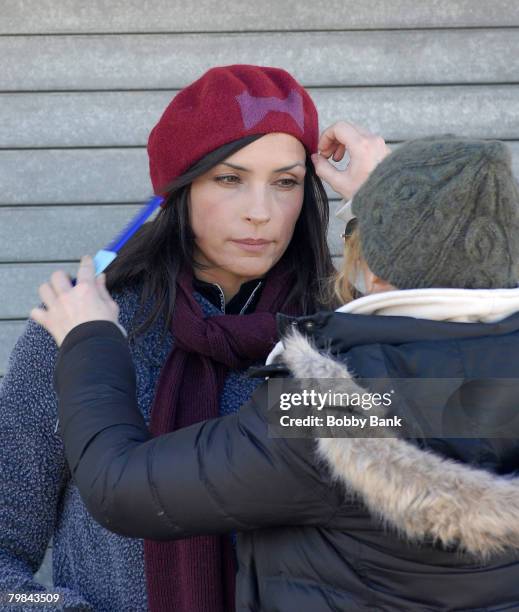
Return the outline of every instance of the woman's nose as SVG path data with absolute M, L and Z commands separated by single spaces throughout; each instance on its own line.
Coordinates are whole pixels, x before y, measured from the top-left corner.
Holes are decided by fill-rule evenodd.
M 268 222 L 271 217 L 271 204 L 267 195 L 264 190 L 259 190 L 253 194 L 250 194 L 250 198 L 245 212 L 245 218 L 250 222 L 257 224 L 263 224 Z
M 249 222 L 257 224 L 265 223 L 269 222 L 272 215 L 272 204 L 268 189 L 262 185 L 258 185 L 253 189 L 251 189 L 247 195 L 247 201 L 245 209 L 245 217 Z

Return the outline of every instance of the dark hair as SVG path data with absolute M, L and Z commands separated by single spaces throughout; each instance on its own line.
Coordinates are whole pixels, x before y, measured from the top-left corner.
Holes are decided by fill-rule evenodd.
M 191 182 L 234 153 L 262 136 L 259 134 L 245 137 L 222 146 L 206 155 L 166 188 L 165 208 L 160 209 L 155 218 L 141 227 L 123 247 L 114 261 L 106 270 L 106 284 L 109 291 L 116 291 L 130 285 L 142 283 L 141 308 L 149 298 L 154 298 L 154 307 L 149 315 L 140 326 L 128 334 L 135 336 L 147 330 L 159 316 L 164 315 L 164 334 L 169 327 L 175 302 L 177 274 L 185 263 L 193 268 L 201 266 L 194 261 L 194 236 L 189 223 L 188 196 Z M 294 230 L 292 239 L 283 256 L 295 274 L 296 282 L 286 302 L 299 301 L 303 314 L 309 314 L 323 308 L 335 306 L 331 280 L 335 272 L 327 244 L 327 232 L 329 216 L 328 200 L 322 182 L 316 174 L 311 160 L 307 154 L 303 206 Z

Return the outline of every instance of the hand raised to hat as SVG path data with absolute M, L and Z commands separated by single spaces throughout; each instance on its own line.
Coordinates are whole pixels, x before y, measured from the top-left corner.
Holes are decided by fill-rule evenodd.
M 30 317 L 45 328 L 53 336 L 59 348 L 68 333 L 79 324 L 97 320 L 106 320 L 115 323 L 126 337 L 126 332 L 118 322 L 119 306 L 112 298 L 105 285 L 105 273 L 95 277 L 95 267 L 91 256 L 84 256 L 81 260 L 76 279 L 76 286 L 72 284 L 67 274 L 62 270 L 58 270 L 52 274 L 49 282 L 40 285 L 38 293 L 46 309 L 38 308 L 33 308 L 30 313 Z
M 366 180 L 371 172 L 391 151 L 382 137 L 374 134 L 352 123 L 339 121 L 325 129 L 321 135 L 318 143 L 319 153 L 311 156 L 318 176 L 327 183 L 346 200 L 350 200 Z M 347 150 L 351 160 L 344 170 L 338 170 L 329 160 L 330 156 L 335 162 L 342 160 Z

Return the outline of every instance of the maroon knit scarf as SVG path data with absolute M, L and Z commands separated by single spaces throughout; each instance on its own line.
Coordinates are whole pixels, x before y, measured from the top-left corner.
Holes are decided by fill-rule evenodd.
M 191 270 L 183 269 L 178 277 L 176 299 L 171 329 L 175 343 L 161 371 L 152 408 L 150 430 L 153 435 L 160 435 L 206 419 L 217 417 L 219 413 L 219 398 L 229 369 L 241 369 L 265 359 L 277 339 L 275 316 L 286 299 L 294 281 L 282 260 L 269 273 L 255 312 L 248 315 L 222 315 L 206 317 L 193 295 L 193 275 Z M 230 536 L 198 536 L 176 541 L 164 542 L 145 540 L 144 550 L 149 609 L 153 612 L 234 612 L 236 566 Z M 282 309 L 287 314 L 299 315 L 300 311 L 294 306 Z

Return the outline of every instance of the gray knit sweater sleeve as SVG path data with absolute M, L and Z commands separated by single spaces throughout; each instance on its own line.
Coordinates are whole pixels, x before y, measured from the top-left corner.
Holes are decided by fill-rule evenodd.
M 57 410 L 57 400 L 52 383 L 57 347 L 51 336 L 38 324 L 29 319 L 10 356 L 7 371 L 0 388 L 0 593 L 15 590 L 19 592 L 44 591 L 44 587 L 33 581 L 33 574 L 39 567 L 54 529 L 61 491 L 69 478 L 61 441 L 55 430 Z M 51 591 L 62 593 L 65 605 L 81 609 L 92 609 L 83 598 L 69 589 L 56 587 Z M 62 604 L 54 609 L 63 609 Z

